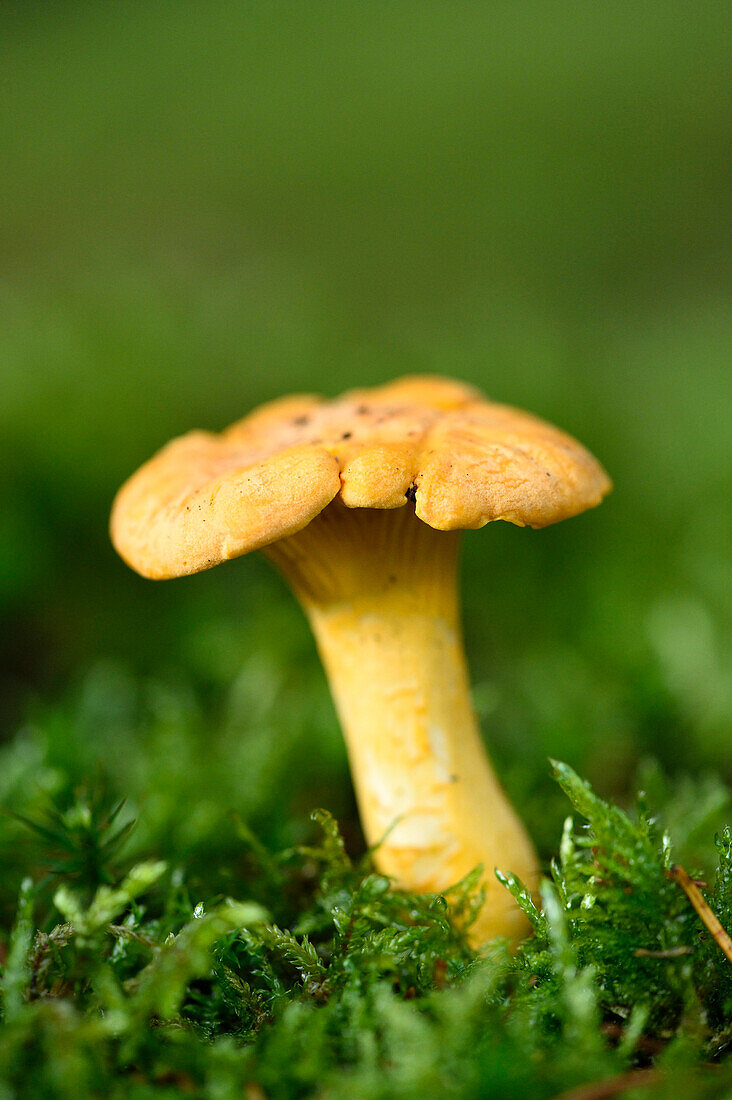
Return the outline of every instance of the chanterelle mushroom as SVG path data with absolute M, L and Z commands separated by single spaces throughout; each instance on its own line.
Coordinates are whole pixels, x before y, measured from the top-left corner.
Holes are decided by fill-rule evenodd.
M 600 464 L 578 443 L 554 427 L 522 411 L 489 402 L 471 387 L 439 377 L 408 377 L 375 389 L 354 391 L 329 402 L 314 396 L 289 397 L 263 406 L 218 435 L 195 431 L 171 442 L 121 488 L 113 508 L 111 531 L 116 549 L 135 570 L 150 578 L 170 578 L 199 571 L 259 548 L 277 563 L 299 598 L 313 627 L 344 730 L 365 834 L 370 843 L 382 841 L 376 856 L 380 869 L 411 890 L 441 892 L 482 862 L 487 900 L 472 933 L 476 943 L 500 933 L 513 937 L 523 931 L 523 918 L 493 874 L 497 866 L 533 882 L 537 866 L 532 845 L 494 775 L 484 751 L 471 704 L 456 594 L 456 562 L 460 531 L 500 519 L 539 528 L 596 506 L 612 486 Z

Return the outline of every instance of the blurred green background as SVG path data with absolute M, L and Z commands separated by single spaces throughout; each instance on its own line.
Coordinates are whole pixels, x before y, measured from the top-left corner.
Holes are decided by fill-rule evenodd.
M 218 430 L 267 398 L 302 389 L 327 394 L 417 371 L 441 372 L 475 383 L 496 399 L 528 408 L 575 434 L 606 464 L 617 488 L 599 510 L 538 534 L 499 523 L 466 537 L 463 576 L 468 651 L 482 723 L 500 773 L 545 852 L 554 844 L 565 805 L 548 782 L 547 755 L 566 759 L 606 795 L 624 797 L 654 757 L 666 771 L 730 772 L 730 366 L 728 7 L 721 3 L 415 3 L 43 2 L 5 3 L 0 20 L 0 238 L 0 409 L 1 803 L 21 811 L 91 782 L 127 798 L 139 821 L 133 844 L 187 861 L 214 881 L 240 872 L 232 809 L 277 844 L 305 835 L 309 809 L 323 804 L 341 817 L 355 849 L 359 839 L 344 752 L 324 680 L 302 615 L 277 575 L 255 555 L 202 575 L 160 585 L 138 579 L 114 556 L 105 527 L 117 486 L 162 443 L 193 426 Z M 7 825 L 2 857 L 21 874 L 22 835 Z

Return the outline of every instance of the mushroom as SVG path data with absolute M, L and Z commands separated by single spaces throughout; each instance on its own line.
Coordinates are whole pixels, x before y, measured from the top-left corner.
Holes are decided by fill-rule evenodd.
M 146 577 L 160 579 L 194 573 L 260 548 L 285 575 L 312 625 L 345 735 L 364 832 L 379 868 L 407 890 L 442 893 L 481 863 L 486 901 L 470 935 L 476 945 L 500 933 L 514 939 L 524 930 L 523 916 L 493 874 L 496 868 L 514 872 L 531 885 L 537 876 L 534 848 L 488 762 L 471 703 L 457 598 L 456 572 L 460 532 L 501 518 L 520 526 L 543 527 L 597 505 L 612 486 L 600 464 L 575 440 L 526 412 L 487 401 L 472 387 L 440 377 L 415 375 L 377 388 L 352 391 L 330 402 L 310 395 L 283 398 L 262 406 L 218 435 L 195 430 L 168 444 L 125 483 L 116 497 L 110 525 L 114 546 L 127 563 Z

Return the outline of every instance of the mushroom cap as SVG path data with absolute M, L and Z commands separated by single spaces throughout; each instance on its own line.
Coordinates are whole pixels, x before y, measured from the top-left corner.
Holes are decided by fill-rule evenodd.
M 471 386 L 436 376 L 409 376 L 376 388 L 353 390 L 331 401 L 312 395 L 291 396 L 267 403 L 219 434 L 193 431 L 169 443 L 124 483 L 114 502 L 111 521 L 112 542 L 126 562 L 144 576 L 160 579 L 195 573 L 302 531 L 336 497 L 348 508 L 393 509 L 413 501 L 417 517 L 436 530 L 475 529 L 499 519 L 540 529 L 597 505 L 612 485 L 599 462 L 573 438 L 527 412 L 488 401 Z

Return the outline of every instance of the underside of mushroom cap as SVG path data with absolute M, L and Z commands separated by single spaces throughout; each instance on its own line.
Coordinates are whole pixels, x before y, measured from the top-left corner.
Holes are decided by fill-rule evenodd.
M 200 571 L 290 536 L 305 527 L 337 496 L 349 508 L 392 509 L 413 501 L 418 518 L 437 530 L 474 529 L 500 518 L 522 526 L 542 527 L 577 514 L 599 503 L 612 486 L 606 472 L 587 450 L 565 433 L 528 413 L 485 400 L 473 387 L 438 377 L 414 375 L 380 387 L 351 391 L 332 401 L 309 395 L 289 397 L 265 404 L 218 435 L 196 431 L 171 442 L 131 477 L 116 496 L 111 523 L 112 539 L 120 555 L 141 574 L 154 578 L 168 578 Z

